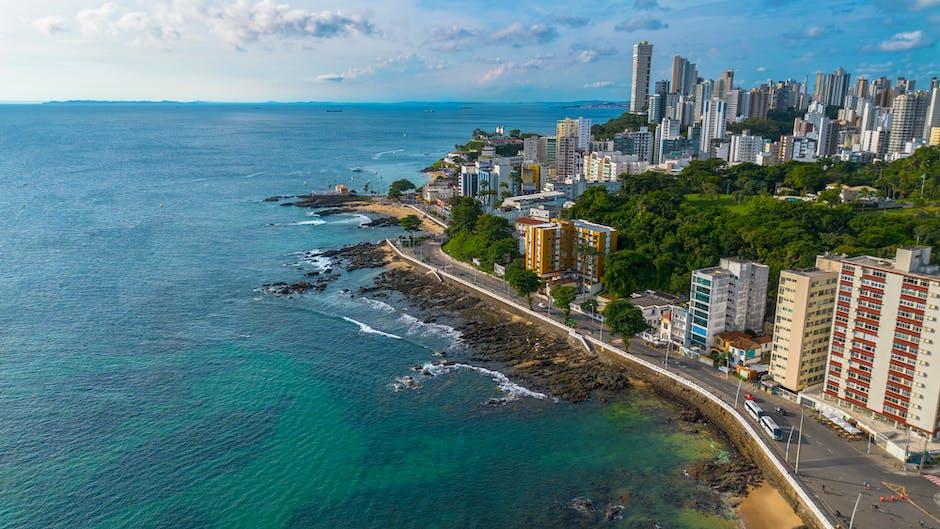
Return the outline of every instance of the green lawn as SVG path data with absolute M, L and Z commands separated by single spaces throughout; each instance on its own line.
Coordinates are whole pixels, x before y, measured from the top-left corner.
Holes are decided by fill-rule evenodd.
M 711 195 L 707 195 L 695 193 L 685 195 L 686 200 L 700 208 L 719 207 L 735 213 L 747 213 L 750 208 L 746 203 L 738 203 L 732 195 L 725 194 Z

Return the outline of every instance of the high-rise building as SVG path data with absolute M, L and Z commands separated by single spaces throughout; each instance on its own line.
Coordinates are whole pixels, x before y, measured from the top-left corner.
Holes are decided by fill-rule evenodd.
M 913 96 L 903 93 L 895 96 L 892 108 L 892 121 L 891 130 L 888 142 L 887 151 L 888 156 L 895 155 L 904 151 L 905 144 L 914 137 L 914 131 L 916 104 Z
M 664 94 L 655 93 L 648 96 L 647 113 L 647 122 L 651 124 L 656 124 L 662 119 L 664 112 Z
M 740 90 L 734 89 L 726 92 L 724 99 L 726 104 L 726 117 L 729 123 L 735 122 L 738 116 L 742 115 L 743 106 L 744 101 L 742 96 L 745 94 Z
M 668 117 L 662 119 L 660 124 L 655 131 L 655 146 L 654 159 L 659 165 L 665 161 L 665 153 L 667 152 L 664 148 L 664 142 L 670 140 L 674 140 L 680 137 L 680 133 L 681 125 L 679 121 Z
M 861 76 L 856 79 L 854 90 L 854 95 L 860 98 L 869 98 L 869 87 L 868 80 L 865 76 Z
M 693 122 L 697 122 L 701 121 L 705 106 L 707 101 L 711 100 L 714 87 L 714 81 L 710 80 L 703 80 L 702 82 L 697 84 L 695 88 L 695 96 L 694 94 L 695 105 L 693 113 Z
M 700 147 L 700 153 L 705 157 L 710 157 L 710 148 L 712 140 L 722 138 L 725 136 L 727 121 L 726 103 L 722 98 L 714 97 L 706 102 L 704 109 L 702 120 L 703 122 Z
M 929 128 L 926 124 L 930 110 L 932 94 L 924 91 L 919 91 L 908 95 L 913 98 L 913 105 L 914 121 L 912 135 L 914 139 L 919 139 L 925 137 L 925 131 Z
M 940 146 L 940 126 L 936 126 L 932 128 L 930 136 L 928 140 L 928 146 Z
M 733 89 L 734 74 L 733 70 L 726 70 L 720 76 L 716 84 L 717 97 L 724 98 L 728 91 Z
M 576 119 L 568 118 L 556 122 L 556 138 L 567 137 L 575 137 L 577 144 L 577 148 L 581 150 L 587 150 L 591 137 L 592 120 L 581 117 Z
M 816 268 L 807 270 L 783 270 L 780 275 L 776 308 L 770 366 L 770 372 L 774 380 L 789 391 L 798 392 L 807 387 L 822 383 L 825 377 L 826 363 L 830 339 L 830 333 L 836 297 L 838 274 L 834 271 Z
M 895 95 L 908 94 L 913 93 L 915 89 L 916 84 L 916 80 L 911 79 L 907 79 L 903 77 L 898 77 L 895 86 L 894 93 Z
M 826 85 L 826 97 L 825 102 L 830 106 L 842 106 L 849 89 L 850 75 L 843 68 L 839 67 L 833 73 L 829 74 Z
M 632 71 L 631 112 L 642 113 L 647 111 L 651 70 L 651 64 L 653 45 L 646 41 L 636 43 L 633 47 Z
M 940 127 L 940 86 L 933 86 L 931 90 L 928 105 L 928 110 L 925 119 L 923 138 L 929 139 L 931 132 L 934 127 Z M 933 84 L 937 84 L 935 78 Z
M 654 135 L 650 132 L 648 127 L 641 127 L 636 131 L 627 131 L 615 134 L 614 141 L 615 149 L 627 155 L 636 155 L 639 161 L 652 163 Z
M 751 89 L 748 95 L 748 106 L 746 116 L 748 118 L 766 118 L 770 109 L 770 87 L 767 85 L 762 85 L 759 87 Z
M 718 266 L 693 271 L 689 306 L 691 341 L 693 345 L 706 350 L 714 344 L 715 335 L 728 331 L 742 331 L 749 330 L 762 333 L 764 320 L 769 271 L 769 267 L 758 263 L 722 257 Z
M 837 271 L 839 280 L 824 390 L 825 395 L 857 409 L 867 410 L 899 425 L 905 425 L 932 436 L 938 432 L 938 412 L 940 408 L 940 363 L 931 359 L 940 353 L 940 342 L 931 337 L 938 331 L 940 282 L 937 266 L 930 264 L 931 249 L 926 247 L 898 248 L 895 258 L 819 256 L 817 266 Z
M 673 56 L 672 77 L 672 90 L 676 93 L 684 95 L 692 95 L 694 91 L 698 76 L 695 63 L 689 63 L 689 60 L 678 55 Z
M 577 175 L 577 136 L 566 136 L 556 138 L 556 148 L 555 165 L 556 171 L 555 176 L 560 181 L 564 181 Z
M 765 142 L 764 138 L 750 135 L 749 131 L 744 131 L 741 135 L 736 134 L 731 136 L 731 140 L 729 152 L 729 162 L 734 163 L 740 162 L 753 163 L 758 163 L 759 156 L 764 152 Z
M 826 103 L 827 93 L 827 75 L 823 72 L 816 72 L 815 77 L 813 95 L 812 99 L 815 101 Z
M 539 162 L 538 149 L 540 137 L 536 136 L 532 136 L 524 138 L 523 143 L 523 162 Z

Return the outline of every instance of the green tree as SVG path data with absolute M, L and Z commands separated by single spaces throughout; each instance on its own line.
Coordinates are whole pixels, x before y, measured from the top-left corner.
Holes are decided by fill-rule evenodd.
M 609 255 L 606 260 L 606 265 L 603 283 L 607 290 L 621 297 L 626 297 L 635 292 L 654 286 L 655 276 L 655 269 L 652 262 L 645 254 L 635 250 L 620 250 Z
M 400 179 L 391 183 L 389 187 L 388 194 L 388 198 L 398 198 L 406 191 L 415 189 L 416 187 L 414 183 L 407 179 Z
M 414 215 L 408 215 L 400 219 L 400 225 L 404 230 L 410 234 L 412 246 L 414 245 L 414 231 L 417 231 L 420 227 L 422 221 L 418 216 Z
M 450 222 L 447 232 L 452 235 L 462 231 L 472 232 L 475 229 L 477 221 L 483 213 L 482 209 L 478 202 L 472 197 L 454 197 L 451 201 L 451 215 Z
M 595 315 L 598 307 L 598 302 L 596 298 L 590 297 L 583 301 L 580 305 L 581 311 L 592 313 L 590 314 Z
M 518 294 L 526 298 L 530 309 L 532 309 L 532 301 L 531 296 L 539 290 L 543 284 L 541 278 L 534 272 L 525 268 L 513 267 L 507 273 L 507 280 L 511 287 L 515 289 Z
M 647 323 L 640 309 L 635 306 L 625 299 L 618 299 L 608 304 L 604 310 L 604 317 L 605 321 L 612 333 L 620 335 L 626 345 L 630 338 L 648 329 Z
M 566 324 L 570 321 L 571 304 L 574 302 L 577 292 L 574 286 L 568 285 L 564 285 L 552 289 L 551 294 L 555 304 L 557 306 L 562 310 Z

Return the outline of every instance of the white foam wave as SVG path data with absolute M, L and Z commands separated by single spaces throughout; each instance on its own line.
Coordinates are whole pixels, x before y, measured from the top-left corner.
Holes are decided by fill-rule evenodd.
M 277 225 L 284 226 L 290 226 L 311 225 L 319 225 L 326 224 L 326 221 L 319 219 L 312 219 L 310 220 L 305 220 L 279 224 Z
M 343 214 L 344 219 L 330 222 L 330 224 L 357 224 L 361 226 L 368 223 L 373 219 L 365 215 L 361 214 Z
M 499 390 L 506 394 L 506 399 L 511 401 L 516 400 L 522 397 L 528 397 L 540 400 L 546 399 L 547 395 L 526 388 L 513 382 L 505 375 L 497 371 L 467 364 L 457 363 L 427 363 L 422 366 L 422 372 L 430 376 L 434 377 L 462 369 L 473 370 L 488 376 L 495 382 Z
M 388 313 L 392 313 L 396 312 L 396 309 L 387 303 L 380 300 L 373 299 L 362 297 L 361 300 L 370 306 L 374 308 Z
M 396 335 L 377 330 L 364 323 L 348 317 L 343 316 L 342 319 L 348 322 L 356 324 L 359 328 L 360 332 L 365 333 L 371 334 L 375 334 L 399 340 L 402 339 L 401 337 Z
M 450 326 L 436 323 L 424 322 L 413 316 L 404 313 L 398 320 L 408 328 L 407 334 L 411 335 L 426 336 L 437 336 L 449 339 L 455 345 L 461 341 L 462 336 L 460 332 Z
M 328 257 L 322 256 L 320 250 L 311 250 L 306 252 L 291 254 L 294 255 L 299 255 L 299 260 L 295 263 L 289 264 L 284 266 L 291 266 L 297 268 L 308 268 L 317 271 L 323 271 L 332 268 L 332 259 Z
M 397 154 L 402 152 L 405 150 L 402 148 L 398 149 L 380 152 L 373 155 L 373 159 L 379 159 L 385 156 L 390 155 Z

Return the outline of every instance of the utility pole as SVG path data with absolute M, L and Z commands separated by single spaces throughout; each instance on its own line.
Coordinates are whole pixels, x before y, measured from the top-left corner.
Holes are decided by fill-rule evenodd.
M 668 369 L 668 363 L 669 355 L 672 345 L 671 340 L 667 345 L 666 354 L 665 356 L 664 367 L 667 371 Z
M 794 430 L 794 425 L 791 425 L 791 427 L 787 442 L 785 460 L 787 462 L 789 462 L 789 455 L 790 445 L 792 438 Z
M 927 448 L 928 444 L 929 436 L 925 436 L 924 443 L 924 447 L 922 453 L 920 462 L 918 470 L 918 474 L 921 474 L 924 466 L 927 454 Z
M 801 411 L 800 422 L 798 438 L 798 443 L 797 447 L 795 467 L 794 474 L 798 474 L 799 469 L 800 455 L 801 446 L 802 432 L 804 421 L 804 406 L 800 403 Z
M 868 433 L 868 439 L 866 453 L 870 455 L 870 451 L 872 442 L 872 434 L 870 433 Z
M 848 529 L 853 529 L 854 520 L 858 505 L 862 494 L 860 492 L 858 495 L 852 511 L 849 524 Z
M 741 386 L 743 381 L 744 380 L 739 377 L 739 384 L 738 384 L 735 396 L 734 405 L 735 410 L 737 407 L 739 394 L 741 389 Z

